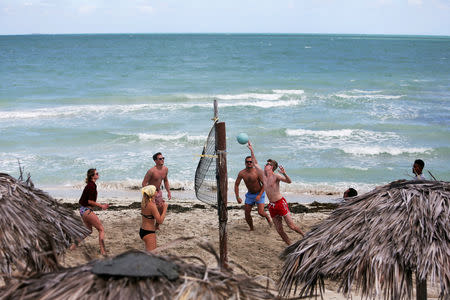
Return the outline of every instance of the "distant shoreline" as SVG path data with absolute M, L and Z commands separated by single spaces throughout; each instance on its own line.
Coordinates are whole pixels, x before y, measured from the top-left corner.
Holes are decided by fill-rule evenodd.
M 140 202 L 141 198 L 140 190 L 124 189 L 104 189 L 98 188 L 98 202 L 106 202 L 112 205 L 117 205 L 121 206 L 126 205 L 130 205 L 135 202 Z M 296 203 L 307 204 L 315 202 L 322 203 L 335 203 L 341 198 L 341 194 L 328 194 L 324 193 L 319 195 L 306 193 L 284 192 L 282 191 L 283 196 L 285 197 L 288 203 Z M 41 189 L 57 200 L 63 203 L 78 203 L 78 201 L 84 186 L 76 187 L 54 187 L 50 188 L 45 186 L 41 187 L 36 187 Z M 189 202 L 195 202 L 199 204 L 204 203 L 197 199 L 193 190 L 187 190 L 171 189 L 172 200 L 167 200 L 167 196 L 166 191 L 163 191 L 163 196 L 168 203 Z M 228 205 L 238 205 L 235 198 L 233 187 L 229 185 L 228 194 Z M 242 190 L 241 189 L 240 193 L 242 197 L 246 191 Z
M 437 35 L 429 34 L 425 35 L 403 34 L 376 34 L 354 33 L 297 33 L 269 32 L 261 33 L 241 32 L 243 33 L 232 32 L 228 33 L 224 32 L 173 32 L 156 32 L 150 33 L 145 33 L 33 33 L 11 34 L 1 34 L 0 37 L 3 36 L 79 36 L 83 35 L 88 36 L 134 35 L 144 36 L 142 35 L 153 35 L 157 36 L 166 35 L 176 36 L 174 35 L 187 36 L 213 36 L 211 35 L 220 36 L 291 36 L 315 36 L 328 37 L 326 36 L 335 37 L 370 37 L 368 38 L 378 37 L 387 38 L 385 37 L 398 38 L 404 38 L 402 37 L 411 38 L 450 38 L 450 35 Z
M 315 202 L 305 205 L 298 203 L 294 203 L 290 202 L 288 205 L 291 213 L 326 213 L 331 211 L 338 207 L 338 203 L 323 203 Z M 169 204 L 168 208 L 169 212 L 179 213 L 183 213 L 191 211 L 194 209 L 201 209 L 206 210 L 211 209 L 216 209 L 216 206 L 212 206 L 204 204 L 194 203 L 186 203 L 180 204 Z M 134 202 L 128 205 L 111 205 L 107 210 L 115 211 L 128 210 L 130 209 L 135 210 L 139 210 L 141 206 L 141 202 Z M 79 207 L 78 203 L 70 203 L 66 202 L 61 204 L 62 206 L 76 211 Z M 228 205 L 228 210 L 242 210 L 244 205 Z M 94 210 L 100 211 L 101 210 L 95 207 Z

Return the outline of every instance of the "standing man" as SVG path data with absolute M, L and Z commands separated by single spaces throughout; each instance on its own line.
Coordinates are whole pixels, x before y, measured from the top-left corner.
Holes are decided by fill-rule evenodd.
M 159 152 L 153 155 L 153 159 L 156 165 L 148 170 L 142 182 L 142 187 L 149 185 L 153 185 L 156 187 L 156 191 L 155 202 L 158 208 L 159 213 L 162 214 L 164 207 L 165 202 L 162 196 L 161 184 L 164 180 L 164 186 L 167 192 L 167 197 L 170 201 L 171 197 L 171 193 L 168 178 L 168 168 L 164 165 L 164 161 L 165 157 Z
M 259 166 L 255 157 L 254 150 L 249 140 L 248 147 L 251 152 L 251 157 L 258 174 L 262 179 L 265 191 L 269 200 L 269 212 L 277 231 L 285 243 L 289 245 L 292 243 L 284 231 L 282 221 L 284 219 L 289 228 L 304 236 L 304 234 L 300 228 L 295 225 L 291 217 L 289 209 L 285 198 L 281 196 L 279 185 L 281 181 L 288 183 L 292 182 L 281 165 L 279 168 L 281 175 L 273 173 L 278 168 L 278 163 L 274 160 L 268 159 L 263 171 L 260 166 Z
M 419 159 L 417 159 L 416 161 L 415 159 L 413 166 L 412 171 L 415 175 L 415 180 L 425 180 L 425 178 L 423 174 L 422 173 L 423 169 L 425 164 L 423 160 Z
M 253 165 L 252 157 L 248 155 L 245 159 L 245 169 L 241 170 L 238 174 L 238 176 L 235 182 L 235 191 L 236 199 L 238 203 L 242 203 L 242 200 L 239 195 L 239 186 L 242 179 L 243 179 L 248 191 L 245 196 L 245 218 L 250 228 L 250 232 L 254 230 L 252 217 L 251 216 L 251 211 L 255 203 L 257 204 L 258 210 L 259 215 L 266 218 L 266 219 L 271 227 L 272 225 L 270 218 L 264 210 L 265 196 L 264 187 L 262 183 L 262 178 L 258 174 L 256 170 Z

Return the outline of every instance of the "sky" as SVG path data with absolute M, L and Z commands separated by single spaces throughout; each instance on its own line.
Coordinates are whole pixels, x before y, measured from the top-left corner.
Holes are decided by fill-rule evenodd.
M 273 0 L 109 0 L 0 0 L 0 35 L 41 33 L 46 34 L 95 33 L 313 33 L 362 34 L 450 35 L 450 0 Z

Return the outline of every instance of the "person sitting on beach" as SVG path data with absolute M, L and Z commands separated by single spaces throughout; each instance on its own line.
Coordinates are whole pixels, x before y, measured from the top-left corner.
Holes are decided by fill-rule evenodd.
M 251 142 L 249 140 L 248 147 L 250 150 L 253 163 L 262 181 L 267 195 L 270 202 L 268 206 L 270 215 L 277 231 L 285 243 L 289 245 L 292 243 L 284 231 L 282 221 L 284 219 L 289 228 L 304 236 L 303 231 L 295 225 L 290 214 L 289 208 L 285 199 L 280 192 L 280 181 L 290 184 L 292 182 L 290 178 L 286 173 L 284 168 L 280 165 L 279 170 L 281 174 L 275 174 L 274 171 L 278 168 L 278 163 L 274 160 L 268 159 L 263 171 L 263 169 L 258 165 Z
M 412 171 L 415 175 L 415 180 L 425 180 L 425 178 L 423 174 L 422 173 L 423 169 L 425 164 L 423 160 L 419 159 L 417 159 L 416 161 L 415 159 L 412 169 Z
M 264 187 L 261 179 L 253 165 L 253 162 L 251 156 L 247 156 L 245 159 L 245 169 L 241 170 L 238 174 L 237 178 L 235 182 L 235 191 L 236 199 L 238 203 L 242 203 L 242 200 L 239 195 L 239 186 L 242 179 L 243 179 L 248 191 L 245 196 L 245 219 L 250 228 L 250 232 L 254 230 L 252 217 L 251 215 L 251 211 L 255 203 L 257 204 L 258 212 L 260 216 L 265 217 L 271 227 L 272 224 L 271 219 L 264 210 L 265 196 Z
M 85 180 L 86 185 L 79 200 L 80 207 L 79 210 L 80 215 L 83 221 L 86 226 L 92 234 L 92 227 L 94 227 L 98 230 L 99 236 L 100 253 L 103 255 L 106 255 L 105 243 L 104 242 L 105 235 L 104 228 L 100 220 L 93 210 L 94 205 L 101 208 L 101 209 L 106 210 L 109 206 L 109 204 L 103 204 L 97 203 L 97 187 L 96 182 L 99 178 L 99 174 L 96 169 L 89 169 L 87 172 L 87 176 Z M 73 249 L 77 246 L 74 244 L 70 249 Z
M 142 182 L 142 187 L 149 185 L 153 185 L 156 187 L 157 191 L 155 198 L 155 202 L 158 208 L 159 213 L 162 214 L 163 208 L 165 203 L 162 192 L 161 187 L 162 182 L 164 181 L 164 186 L 167 192 L 167 196 L 170 201 L 171 197 L 171 193 L 168 177 L 168 168 L 164 164 L 165 157 L 160 152 L 153 154 L 153 159 L 156 165 L 148 170 Z M 156 228 L 157 230 L 159 225 L 158 224 Z
M 157 188 L 153 185 L 149 185 L 142 188 L 141 214 L 142 218 L 142 222 L 141 227 L 139 232 L 140 238 L 144 241 L 146 250 L 149 251 L 156 249 L 156 234 L 155 232 L 157 224 L 162 224 L 165 218 L 167 210 L 168 204 L 164 202 L 162 208 L 162 213 L 160 214 L 156 205 L 155 201 L 157 193 Z
M 353 188 L 350 188 L 346 190 L 343 195 L 343 198 L 354 197 L 358 195 L 357 191 Z

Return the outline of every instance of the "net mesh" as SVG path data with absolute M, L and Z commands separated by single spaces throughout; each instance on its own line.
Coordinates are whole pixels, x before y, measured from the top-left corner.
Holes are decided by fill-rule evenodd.
M 202 154 L 197 167 L 195 174 L 195 191 L 197 199 L 205 203 L 212 205 L 217 205 L 217 182 L 216 159 L 215 136 L 215 123 L 211 129 L 208 136 L 205 144 L 203 148 Z

